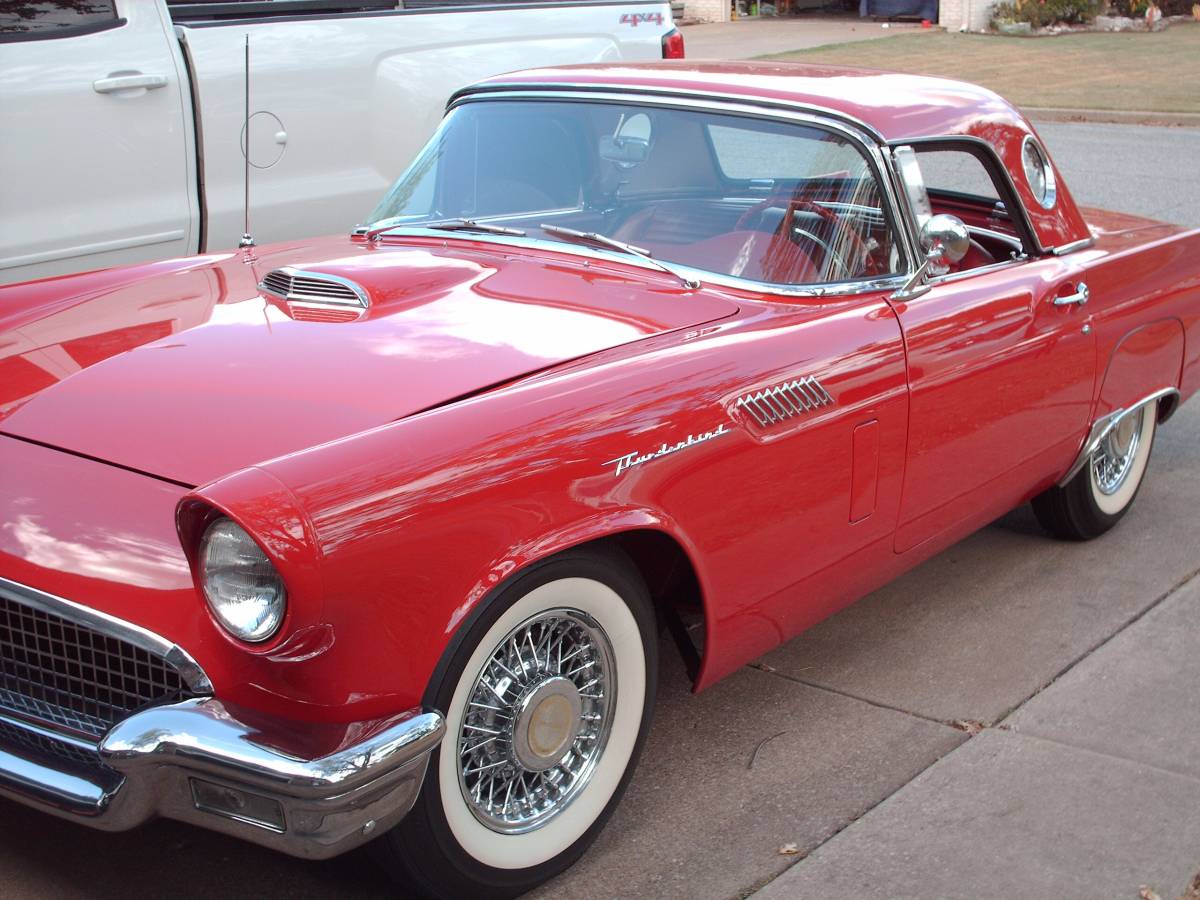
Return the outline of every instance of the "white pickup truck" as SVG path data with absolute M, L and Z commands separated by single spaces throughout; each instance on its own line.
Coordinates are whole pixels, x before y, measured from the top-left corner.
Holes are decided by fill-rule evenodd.
M 235 247 L 243 231 L 243 132 L 246 109 L 246 41 L 248 35 L 252 226 L 259 243 L 348 230 L 371 210 L 436 126 L 448 96 L 459 86 L 506 71 L 544 65 L 683 56 L 682 40 L 672 24 L 669 0 L 583 0 L 579 2 L 486 2 L 475 0 L 275 0 L 203 2 L 164 0 L 32 0 L 0 5 L 0 283 Z

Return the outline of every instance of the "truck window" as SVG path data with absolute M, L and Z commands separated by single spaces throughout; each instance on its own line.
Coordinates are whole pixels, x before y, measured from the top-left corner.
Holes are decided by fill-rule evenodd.
M 73 36 L 99 30 L 120 24 L 112 0 L 32 0 L 28 2 L 0 3 L 0 42 L 8 42 Z

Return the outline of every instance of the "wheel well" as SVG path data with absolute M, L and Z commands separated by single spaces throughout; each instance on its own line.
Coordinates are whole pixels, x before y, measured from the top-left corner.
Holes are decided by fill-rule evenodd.
M 1177 392 L 1161 398 L 1158 402 L 1158 424 L 1166 423 L 1174 414 L 1180 405 L 1180 396 Z
M 604 545 L 620 549 L 633 563 L 645 581 L 661 621 L 670 633 L 693 682 L 698 674 L 705 641 L 704 598 L 694 566 L 684 548 L 672 537 L 664 532 L 648 529 L 623 532 L 593 541 L 591 545 Z

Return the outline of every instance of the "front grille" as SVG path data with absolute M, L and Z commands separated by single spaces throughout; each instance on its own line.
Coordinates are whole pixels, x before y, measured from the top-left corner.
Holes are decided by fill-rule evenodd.
M 150 651 L 45 611 L 21 604 L 0 594 L 0 709 L 97 739 L 104 735 L 113 725 L 147 705 L 192 696 L 180 674 L 170 663 Z
M 47 737 L 19 726 L 0 721 L 0 746 L 15 747 L 38 756 L 69 760 L 84 765 L 93 766 L 98 763 L 98 753 L 94 750 L 88 750 L 66 742 Z

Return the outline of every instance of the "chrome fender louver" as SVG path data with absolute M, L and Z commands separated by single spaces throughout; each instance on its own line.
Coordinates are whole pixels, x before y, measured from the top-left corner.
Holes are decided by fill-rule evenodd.
M 260 290 L 292 303 L 307 305 L 322 305 L 364 310 L 370 306 L 369 296 L 362 287 L 349 279 L 327 274 L 303 271 L 284 266 L 267 274 L 259 285 Z
M 734 409 L 745 411 L 757 425 L 764 427 L 782 422 L 802 414 L 833 404 L 834 400 L 816 377 L 808 376 L 779 384 L 738 398 Z

